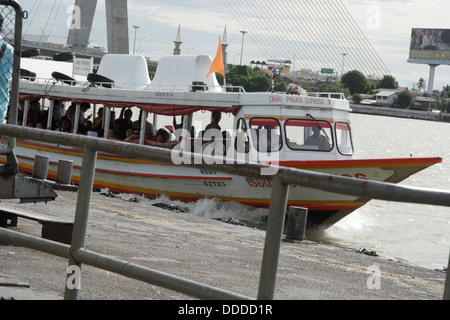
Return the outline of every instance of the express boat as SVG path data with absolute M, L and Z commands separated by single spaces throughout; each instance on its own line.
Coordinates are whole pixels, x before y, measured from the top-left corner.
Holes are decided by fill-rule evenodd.
M 189 152 L 205 154 L 225 165 L 234 161 L 275 164 L 281 166 L 315 171 L 359 179 L 397 183 L 417 172 L 442 161 L 441 157 L 417 158 L 355 159 L 352 138 L 349 101 L 341 93 L 308 93 L 300 88 L 289 93 L 265 92 L 249 93 L 240 88 L 219 85 L 214 74 L 208 75 L 212 60 L 209 56 L 170 56 L 161 58 L 154 78 L 150 81 L 146 60 L 143 56 L 107 54 L 102 60 L 96 74 L 89 74 L 86 81 L 79 81 L 60 72 L 52 72 L 52 79 L 22 79 L 20 85 L 20 100 L 24 102 L 23 126 L 31 100 L 40 99 L 48 113 L 48 125 L 52 119 L 54 100 L 61 100 L 77 105 L 73 133 L 77 132 L 80 105 L 86 101 L 98 111 L 101 106 L 104 113 L 102 124 L 104 130 L 99 139 L 108 138 L 108 129 L 111 123 L 110 112 L 132 107 L 142 110 L 141 131 L 138 139 L 131 142 L 173 149 L 173 164 L 166 164 L 102 153 L 98 154 L 94 184 L 94 188 L 107 188 L 113 192 L 141 194 L 150 197 L 164 196 L 184 201 L 196 201 L 202 198 L 216 198 L 222 201 L 236 201 L 249 206 L 268 207 L 272 188 L 271 182 L 264 173 L 258 179 L 232 175 L 201 167 L 186 167 L 178 165 L 192 158 L 183 156 Z M 290 185 L 288 206 L 308 207 L 308 221 L 318 226 L 328 227 L 371 200 Z M 28 140 L 17 139 L 16 151 L 20 171 L 32 173 L 35 155 L 49 156 L 49 180 L 56 177 L 58 160 L 63 159 L 73 161 L 72 183 L 79 184 L 82 150 Z M 144 127 L 148 118 L 156 129 L 163 127 L 169 128 L 171 140 L 161 143 L 146 139 Z M 205 131 L 205 116 L 218 111 L 231 122 L 230 128 Z M 173 118 L 181 120 L 172 125 Z

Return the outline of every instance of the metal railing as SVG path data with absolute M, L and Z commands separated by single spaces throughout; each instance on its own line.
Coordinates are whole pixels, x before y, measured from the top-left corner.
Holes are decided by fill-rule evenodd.
M 97 152 L 103 152 L 172 164 L 171 150 L 79 135 L 7 125 L 0 125 L 0 134 L 7 136 L 75 147 L 83 150 L 80 181 L 74 223 L 72 241 L 70 246 L 5 230 L 0 228 L 0 240 L 14 243 L 69 259 L 69 265 L 79 266 L 83 263 L 196 297 L 210 299 L 247 299 L 243 296 L 140 266 L 104 256 L 84 249 Z M 315 172 L 276 166 L 276 174 L 263 177 L 272 181 L 273 186 L 271 195 L 257 299 L 273 299 L 288 193 L 289 185 L 294 185 L 318 189 L 331 192 L 373 199 L 445 206 L 450 207 L 450 192 L 446 191 L 425 189 L 372 181 L 361 180 Z M 250 177 L 261 177 L 261 170 L 268 170 L 268 166 L 259 164 L 217 164 L 211 159 L 207 161 L 206 156 L 194 154 L 192 164 L 180 164 L 186 166 L 200 168 L 204 166 L 213 170 Z M 79 289 L 70 289 L 66 287 L 65 299 L 77 299 Z M 444 299 L 450 299 L 450 281 L 447 275 L 444 293 Z M 197 165 L 203 161 L 211 164 Z
M 193 281 L 89 251 L 84 248 L 95 169 L 97 152 L 104 152 L 164 163 L 172 164 L 171 150 L 90 137 L 15 126 L 17 118 L 17 108 L 11 108 L 9 123 L 14 125 L 0 124 L 0 135 L 8 136 L 8 147 L 3 154 L 7 154 L 7 165 L 13 168 L 13 173 L 18 165 L 14 154 L 16 138 L 27 139 L 80 148 L 83 152 L 80 180 L 71 244 L 67 245 L 0 228 L 0 240 L 69 259 L 69 266 L 80 266 L 84 263 L 99 268 L 202 299 L 251 299 L 244 296 Z M 269 171 L 278 173 L 271 175 L 264 175 L 265 179 L 272 180 L 272 189 L 257 299 L 273 299 L 289 185 L 303 186 L 348 195 L 381 200 L 450 206 L 450 192 L 446 191 L 427 190 L 385 183 L 366 181 L 313 172 L 281 167 Z M 19 76 L 23 11 L 17 1 L 0 0 L 0 5 L 11 6 L 15 11 L 15 28 L 14 61 L 11 97 L 10 102 L 12 106 L 18 105 Z M 268 171 L 268 166 L 257 164 L 215 164 L 211 158 L 208 165 L 184 165 L 199 168 L 206 166 L 210 169 L 250 177 L 261 177 L 261 170 Z M 78 297 L 79 289 L 66 286 L 64 299 L 74 299 Z M 444 292 L 444 299 L 450 299 L 450 278 L 448 272 Z M 204 155 L 192 155 L 193 163 L 201 163 L 206 160 Z

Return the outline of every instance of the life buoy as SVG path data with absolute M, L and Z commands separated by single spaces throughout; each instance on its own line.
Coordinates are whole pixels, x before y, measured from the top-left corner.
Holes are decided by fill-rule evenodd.
M 52 77 L 56 79 L 58 81 L 60 81 L 67 84 L 75 85 L 77 81 L 73 78 L 62 73 L 55 71 L 53 72 L 52 73 Z
M 106 88 L 112 88 L 114 84 L 114 80 L 112 80 L 104 76 L 94 73 L 89 73 L 87 77 L 87 80 L 92 83 L 100 85 Z
M 25 69 L 20 69 L 20 78 L 32 81 L 35 81 L 36 79 L 36 73 L 33 72 Z
M 73 60 L 73 58 L 74 56 L 72 52 L 63 52 L 65 53 L 61 53 L 55 54 L 53 56 L 53 60 L 56 61 L 68 61 Z
M 40 49 L 29 49 L 21 52 L 21 57 L 26 58 L 37 56 L 41 55 L 40 54 Z

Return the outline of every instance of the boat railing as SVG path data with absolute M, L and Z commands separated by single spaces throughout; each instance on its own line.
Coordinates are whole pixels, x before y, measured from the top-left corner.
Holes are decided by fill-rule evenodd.
M 108 89 L 107 86 L 115 88 L 113 89 L 134 90 L 142 90 L 156 92 L 223 92 L 223 86 L 212 86 L 204 84 L 194 84 L 188 85 L 182 84 L 160 85 L 156 85 L 144 83 L 124 83 L 116 82 L 112 85 L 108 82 L 95 82 L 95 86 L 98 87 Z M 20 78 L 25 82 L 32 82 L 38 84 L 54 85 L 60 82 L 59 85 L 72 86 L 81 86 L 85 88 L 91 83 L 86 80 L 58 80 L 54 78 L 33 77 L 23 76 Z M 226 92 L 231 92 L 244 93 L 245 89 L 241 86 L 226 85 Z
M 76 147 L 83 150 L 79 189 L 71 244 L 67 245 L 0 228 L 0 240 L 13 243 L 69 259 L 69 265 L 81 267 L 83 263 L 173 290 L 202 299 L 248 299 L 241 295 L 178 277 L 95 253 L 84 248 L 95 169 L 97 152 L 103 152 L 164 163 L 173 164 L 171 150 L 155 147 L 127 143 L 85 136 L 10 125 L 0 124 L 0 135 Z M 289 186 L 293 185 L 318 189 L 325 191 L 373 199 L 444 206 L 450 207 L 450 191 L 426 189 L 357 179 L 283 167 L 274 167 L 256 163 L 245 163 L 230 165 L 218 164 L 204 155 L 191 154 L 193 162 L 179 165 L 201 168 L 249 177 L 261 178 L 262 171 L 274 173 L 263 177 L 272 183 L 272 187 L 257 299 L 273 299 L 277 269 L 282 237 Z M 65 287 L 65 299 L 77 299 L 79 289 Z M 450 299 L 450 278 L 448 274 L 444 290 L 444 299 Z
M 97 152 L 103 152 L 169 164 L 173 164 L 172 150 L 161 148 L 96 138 L 88 136 L 16 126 L 17 108 L 10 108 L 10 124 L 0 124 L 0 136 L 8 136 L 8 148 L 2 153 L 7 155 L 7 162 L 16 171 L 18 167 L 15 151 L 16 138 L 31 140 L 78 148 L 83 151 L 80 180 L 71 241 L 70 245 L 44 239 L 0 227 L 0 241 L 20 245 L 24 247 L 65 258 L 69 260 L 69 268 L 78 267 L 80 271 L 82 263 L 202 299 L 249 299 L 249 297 L 131 263 L 90 251 L 85 248 L 91 198 L 94 180 Z M 260 178 L 263 172 L 272 174 L 263 177 L 270 180 L 272 184 L 270 203 L 257 297 L 259 299 L 274 299 L 275 283 L 289 189 L 289 185 L 293 185 L 319 189 L 325 191 L 371 199 L 445 206 L 450 207 L 450 192 L 442 190 L 431 190 L 357 179 L 283 167 L 276 167 L 255 163 L 240 163 L 228 165 L 214 162 L 214 158 L 199 154 L 191 154 L 192 162 L 179 164 L 185 166 L 208 169 L 242 176 Z M 11 6 L 15 11 L 15 51 L 20 52 L 21 46 L 23 12 L 19 3 L 14 0 L 0 0 L 0 5 Z M 12 106 L 18 106 L 19 90 L 19 72 L 13 72 L 10 101 Z M 76 299 L 80 289 L 76 286 L 70 287 L 66 285 L 64 299 Z M 450 300 L 450 277 L 448 272 L 444 289 L 444 299 Z M 20 60 L 16 54 L 13 70 L 19 70 Z M 67 278 L 72 276 L 69 272 Z
M 308 93 L 308 96 L 317 97 L 323 97 L 333 99 L 339 99 L 344 100 L 346 99 L 344 94 L 343 93 L 329 92 L 312 92 Z

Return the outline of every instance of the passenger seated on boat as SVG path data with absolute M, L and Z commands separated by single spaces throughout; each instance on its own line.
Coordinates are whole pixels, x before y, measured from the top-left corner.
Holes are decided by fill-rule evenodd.
M 60 126 L 54 131 L 65 132 L 71 133 L 72 129 L 71 121 L 70 120 L 67 116 L 63 116 L 61 120 Z
M 103 114 L 104 108 L 102 107 L 100 107 L 97 112 L 97 117 L 94 118 L 92 122 L 92 126 L 91 129 L 98 132 L 99 129 L 101 129 L 101 125 L 103 120 Z
M 153 125 L 148 121 L 146 119 L 145 135 L 145 139 L 150 140 L 156 139 L 155 138 L 156 132 Z M 139 116 L 138 120 L 134 121 L 132 124 L 133 131 L 134 130 L 138 130 L 140 133 L 141 122 L 143 111 L 144 110 L 140 110 Z
M 37 99 L 30 102 L 30 108 L 27 114 L 27 125 L 28 127 L 31 123 L 34 128 L 37 122 L 43 122 L 44 120 L 44 116 L 42 111 L 41 110 L 40 102 Z
M 159 143 L 165 143 L 169 142 L 169 134 L 165 129 L 161 128 L 161 130 L 160 128 L 156 134 L 155 141 Z
M 127 129 L 131 127 L 133 123 L 132 119 L 131 121 L 132 115 L 132 110 L 123 108 L 121 111 L 119 118 L 116 122 L 117 126 L 117 131 L 118 139 L 124 140 L 126 137 L 126 133 Z
M 123 140 L 128 141 L 132 141 L 139 140 L 139 131 L 137 130 L 133 130 L 131 127 L 127 129 L 126 134 L 126 138 Z
M 116 134 L 114 130 L 115 129 L 110 128 L 109 130 L 108 128 L 108 139 L 118 139 Z
M 53 103 L 52 125 L 52 127 L 51 129 L 53 130 L 57 129 L 60 125 L 62 117 L 64 117 L 65 113 L 65 108 L 63 102 L 60 100 L 56 99 Z
M 317 127 L 312 127 L 313 134 L 308 137 L 305 142 L 305 145 L 310 145 L 317 146 L 319 151 L 320 150 L 325 150 L 327 151 L 331 149 L 331 147 L 327 137 L 322 134 L 320 129 Z

